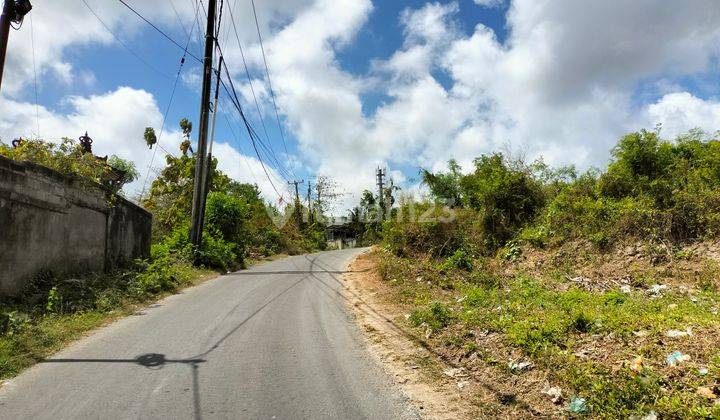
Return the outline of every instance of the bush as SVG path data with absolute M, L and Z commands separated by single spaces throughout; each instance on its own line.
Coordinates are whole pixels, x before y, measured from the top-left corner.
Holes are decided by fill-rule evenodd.
M 419 326 L 425 323 L 434 333 L 448 326 L 452 321 L 455 318 L 451 310 L 445 304 L 438 302 L 432 302 L 427 309 L 419 309 L 412 312 L 409 319 L 414 326 Z
M 490 156 L 485 156 L 475 159 L 475 169 L 473 173 L 462 178 L 460 183 L 465 205 L 478 211 L 484 228 L 484 245 L 487 250 L 494 251 L 510 239 L 527 223 L 532 221 L 544 205 L 545 200 L 540 183 L 535 180 L 526 168 L 512 168 L 505 162 L 502 154 L 497 153 Z

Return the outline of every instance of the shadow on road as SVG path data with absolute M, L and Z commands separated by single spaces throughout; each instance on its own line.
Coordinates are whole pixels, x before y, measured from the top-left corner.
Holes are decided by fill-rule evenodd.
M 247 276 L 260 275 L 274 275 L 297 274 L 310 274 L 319 272 L 317 271 L 243 271 L 232 274 L 235 275 Z M 367 270 L 349 271 L 327 271 L 323 270 L 322 273 L 335 274 L 357 273 L 370 271 L 366 269 Z
M 347 297 L 315 274 L 328 274 L 340 287 L 346 291 L 361 303 L 354 306 L 368 315 L 384 321 L 398 334 L 405 337 L 413 342 L 417 344 L 425 350 L 439 358 L 445 363 L 455 368 L 463 367 L 446 355 L 439 352 L 430 346 L 428 342 L 422 338 L 402 328 L 393 320 L 380 313 L 363 299 L 361 296 L 354 292 L 341 280 L 334 275 L 335 272 L 317 262 L 316 259 L 311 259 L 306 256 L 305 257 L 311 264 L 312 277 L 319 281 L 312 284 L 320 283 L 327 289 L 344 299 Z M 510 403 L 519 405 L 526 409 L 539 415 L 530 405 L 523 401 L 518 399 L 516 395 L 510 395 L 503 392 L 486 383 L 479 382 L 484 388 L 495 395 L 499 402 L 504 404 Z M 312 267 L 319 267 L 320 271 L 313 271 Z
M 226 340 L 240 329 L 244 325 L 271 304 L 294 287 L 309 277 L 308 274 L 290 285 L 259 307 L 234 327 L 204 352 L 190 358 L 180 359 L 168 359 L 165 355 L 157 353 L 149 353 L 141 355 L 131 359 L 89 358 L 85 359 L 79 358 L 60 358 L 46 359 L 39 362 L 40 363 L 121 363 L 136 364 L 151 369 L 161 369 L 168 364 L 185 364 L 190 366 L 192 370 L 194 417 L 197 420 L 202 420 L 202 413 L 200 401 L 199 376 L 199 365 L 207 361 L 202 357 L 207 356 L 219 347 Z M 244 302 L 240 302 L 230 311 L 232 312 Z M 310 272 L 301 272 L 300 273 L 310 274 Z

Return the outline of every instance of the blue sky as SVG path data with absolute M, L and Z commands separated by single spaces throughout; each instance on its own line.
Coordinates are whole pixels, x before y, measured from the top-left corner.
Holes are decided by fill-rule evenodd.
M 662 123 L 667 137 L 697 126 L 713 132 L 720 121 L 717 78 L 720 5 L 710 0 L 678 5 L 649 0 L 608 2 L 467 0 L 431 2 L 421 1 L 320 0 L 257 1 L 259 21 L 288 150 L 286 155 L 272 107 L 249 0 L 226 0 L 232 6 L 272 146 L 284 169 L 264 157 L 276 187 L 286 196 L 284 172 L 305 180 L 317 174 L 334 176 L 349 194 L 338 206 L 348 208 L 364 188 L 373 188 L 373 169 L 384 165 L 407 193 L 422 193 L 414 181 L 419 167 L 441 171 L 448 158 L 457 158 L 468 171 L 473 157 L 498 150 L 559 165 L 603 166 L 616 139 L 625 132 Z M 79 0 L 34 1 L 33 20 L 11 34 L 11 47 L 0 103 L 10 111 L 0 115 L 0 138 L 6 141 L 19 136 L 40 136 L 53 140 L 66 136 L 76 138 L 88 129 L 100 154 L 116 154 L 134 161 L 144 176 L 152 154 L 142 145 L 142 129 L 149 124 L 159 130 L 183 52 L 114 0 L 85 0 L 124 43 L 159 72 L 148 67 L 116 41 Z M 275 195 L 228 101 L 223 102 L 226 113 L 218 117 L 216 153 L 223 169 L 239 180 L 258 183 L 269 200 Z M 179 137 L 177 122 L 187 116 L 198 126 L 200 64 L 188 57 L 170 111 L 163 145 L 175 152 Z M 193 0 L 159 0 L 155 2 L 128 2 L 182 44 L 194 17 Z M 229 21 L 227 11 L 220 37 L 244 107 L 259 134 L 264 137 L 234 37 L 225 42 Z M 203 47 L 195 29 L 189 51 L 200 57 Z M 38 78 L 38 109 L 35 105 L 32 49 Z M 141 181 L 131 186 L 131 195 L 142 189 Z M 161 158 L 151 166 L 161 167 Z

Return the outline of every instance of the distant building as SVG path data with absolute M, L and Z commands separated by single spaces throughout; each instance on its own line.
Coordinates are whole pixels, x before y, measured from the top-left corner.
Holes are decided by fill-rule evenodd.
M 337 248 L 338 249 L 350 248 L 355 247 L 356 240 L 354 231 L 349 223 L 348 217 L 344 217 L 333 218 L 327 226 L 325 230 L 325 234 L 328 246 Z

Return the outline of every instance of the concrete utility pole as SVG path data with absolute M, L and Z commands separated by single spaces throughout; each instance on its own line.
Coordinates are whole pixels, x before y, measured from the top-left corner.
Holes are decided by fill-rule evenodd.
M 201 183 L 202 187 L 202 191 L 201 195 L 203 204 L 206 201 L 209 190 L 211 188 L 212 170 L 212 153 L 215 136 L 216 120 L 218 109 L 220 79 L 221 75 L 220 70 L 222 67 L 224 58 L 221 56 L 219 61 L 215 89 L 215 93 L 212 111 L 212 121 L 210 131 L 210 143 L 205 165 L 205 170 L 202 174 L 203 178 Z M 200 233 L 204 228 L 204 224 L 205 204 L 200 207 Z
M 385 211 L 386 203 L 385 205 L 384 184 L 384 179 L 386 176 L 386 169 L 378 168 L 376 170 L 376 175 L 378 190 L 378 201 L 380 217 L 381 221 L 385 219 Z
M 300 212 L 300 205 L 299 192 L 298 185 L 304 183 L 304 180 L 298 180 L 300 181 L 294 180 L 296 181 L 289 181 L 288 184 L 290 185 L 294 185 L 295 189 L 295 205 L 294 203 L 296 217 L 298 226 L 299 227 L 301 226 L 302 218 L 302 216 Z
M 21 24 L 24 17 L 33 8 L 29 0 L 5 0 L 0 18 L 0 86 L 1 88 L 9 36 L 9 31 L 12 23 Z
M 311 196 L 312 186 L 310 181 L 308 181 L 307 198 L 308 207 L 309 219 L 311 223 L 314 222 L 312 204 L 312 198 Z
M 204 66 L 199 127 L 198 148 L 196 155 L 196 162 L 191 219 L 190 242 L 196 246 L 200 246 L 202 239 L 203 218 L 205 205 L 205 178 L 207 170 L 207 163 L 206 158 L 210 102 L 213 55 L 215 38 L 214 33 L 216 9 L 216 0 L 208 0 L 207 23 L 205 45 Z
M 290 181 L 289 180 L 288 185 L 294 185 L 295 191 L 295 202 L 297 206 L 300 202 L 299 196 L 299 192 L 298 185 L 304 183 L 304 180 L 298 180 L 300 181 L 295 180 L 297 181 Z

